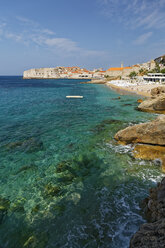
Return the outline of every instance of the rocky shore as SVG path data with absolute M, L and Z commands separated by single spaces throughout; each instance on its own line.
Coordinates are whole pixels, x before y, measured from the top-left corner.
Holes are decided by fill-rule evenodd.
M 150 191 L 149 197 L 146 198 L 142 203 L 142 207 L 144 211 L 146 218 L 148 221 L 148 223 L 143 224 L 140 228 L 133 236 L 130 242 L 130 248 L 161 248 L 165 247 L 165 179 L 164 177 L 160 184 L 159 182 L 156 188 L 151 188 Z
M 157 87 L 151 90 L 152 97 L 140 103 L 138 110 L 147 112 L 151 112 L 160 113 L 160 114 L 155 120 L 145 123 L 139 124 L 132 126 L 126 128 L 117 132 L 114 138 L 120 143 L 125 144 L 134 144 L 135 146 L 133 153 L 134 157 L 149 160 L 159 160 L 162 165 L 162 171 L 165 172 L 165 114 L 164 116 L 165 110 L 165 86 L 163 87 Z
M 162 114 L 165 113 L 165 86 L 163 86 L 158 87 L 151 89 L 151 98 L 141 103 L 138 107 L 139 110 L 147 112 L 153 112 Z
M 135 158 L 147 160 L 154 160 L 163 167 L 161 171 L 165 173 L 165 112 L 165 87 L 160 87 L 156 87 L 151 90 L 151 98 L 144 101 L 138 106 L 138 110 L 147 112 L 151 112 L 160 113 L 160 114 L 156 119 L 152 121 L 131 126 L 117 132 L 114 138 L 121 144 L 125 145 L 127 144 L 131 144 L 134 146 L 133 155 Z M 130 248 L 145 248 L 152 247 L 154 248 L 165 247 L 165 177 L 160 184 L 159 182 L 157 186 L 158 187 L 150 189 L 150 193 L 149 197 L 144 200 L 142 206 L 148 223 L 142 225 L 137 233 L 135 233 L 131 240 L 130 244 Z

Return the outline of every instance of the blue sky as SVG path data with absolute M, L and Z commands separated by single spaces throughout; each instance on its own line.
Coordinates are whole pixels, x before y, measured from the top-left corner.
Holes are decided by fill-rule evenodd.
M 147 61 L 165 53 L 165 0 L 69 0 L 1 0 L 0 11 L 0 75 L 21 75 L 24 70 L 32 68 L 64 66 L 78 66 L 90 69 L 101 67 L 107 69 L 110 67 L 120 66 L 121 62 L 126 66 Z

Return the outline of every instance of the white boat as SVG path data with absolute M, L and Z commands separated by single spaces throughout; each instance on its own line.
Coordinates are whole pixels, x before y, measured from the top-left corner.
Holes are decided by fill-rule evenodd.
M 83 96 L 66 96 L 66 98 L 83 98 Z

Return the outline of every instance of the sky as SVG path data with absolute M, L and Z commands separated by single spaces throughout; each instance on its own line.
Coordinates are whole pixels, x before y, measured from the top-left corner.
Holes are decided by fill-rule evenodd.
M 122 61 L 126 66 L 145 62 L 165 54 L 165 0 L 66 0 L 0 0 L 0 75 L 22 75 L 24 70 L 34 68 L 64 66 L 78 66 L 89 69 L 100 68 L 107 69 L 110 67 L 120 67 Z

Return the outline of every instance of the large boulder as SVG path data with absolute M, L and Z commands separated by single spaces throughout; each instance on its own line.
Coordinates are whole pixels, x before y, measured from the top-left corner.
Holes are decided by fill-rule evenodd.
M 150 223 L 144 224 L 140 227 L 140 230 L 136 233 L 134 235 L 131 240 L 130 244 L 130 248 L 164 248 L 165 246 L 165 219 L 163 219 L 154 223 Z
M 165 111 L 165 94 L 161 94 L 161 95 L 155 98 L 153 98 L 143 101 L 138 107 L 139 110 L 147 112 L 161 112 Z
M 118 141 L 124 144 L 137 143 L 147 144 L 160 145 L 165 145 L 165 115 L 161 115 L 155 120 L 150 122 L 139 124 L 132 126 L 126 128 L 117 132 L 114 138 Z
M 152 247 L 154 248 L 165 247 L 165 178 L 163 178 L 162 182 L 158 184 L 156 188 L 154 188 L 150 189 L 150 195 L 142 203 L 145 214 L 147 219 L 149 223 L 147 223 L 143 224 L 140 228 L 133 236 L 130 242 L 130 248 L 143 248 Z
M 160 86 L 156 87 L 152 89 L 151 90 L 151 95 L 154 96 L 161 95 L 159 94 L 165 93 L 165 86 Z

